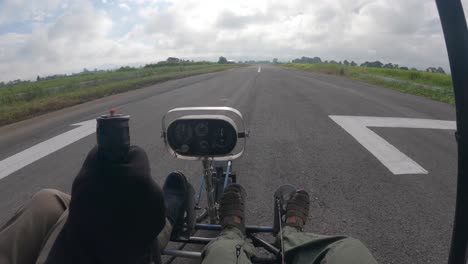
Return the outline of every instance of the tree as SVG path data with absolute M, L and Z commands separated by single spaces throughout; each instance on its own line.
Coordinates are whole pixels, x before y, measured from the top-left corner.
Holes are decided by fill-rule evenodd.
M 344 60 L 343 63 L 344 65 L 348 66 L 351 64 L 346 60 Z
M 357 62 L 356 64 L 353 60 L 350 65 L 353 66 L 357 66 Z
M 222 57 L 219 57 L 218 63 L 221 64 L 227 64 L 227 59 L 225 57 L 221 56 Z
M 180 61 L 180 59 L 173 57 L 168 57 L 166 61 L 168 63 L 172 64 L 179 63 Z
M 415 71 L 416 71 L 418 70 L 414 67 L 413 67 L 411 68 L 410 69 L 410 70 Z
M 295 59 L 291 62 L 296 63 L 307 63 L 311 64 L 322 63 L 321 58 L 317 57 L 313 57 L 313 58 L 303 56 L 303 57 Z
M 398 69 L 403 70 L 409 70 L 408 67 L 401 67 Z
M 436 72 L 441 74 L 445 74 L 445 72 L 442 67 L 438 67 L 436 71 Z
M 383 65 L 384 64 L 379 61 L 371 62 L 366 61 L 366 62 L 361 64 L 361 67 L 366 67 L 381 68 Z
M 372 67 L 381 68 L 383 65 L 384 64 L 379 61 L 376 61 L 370 64 L 372 65 L 369 67 Z
M 383 68 L 386 68 L 393 69 L 394 67 L 392 63 L 388 63 L 384 65 Z
M 320 57 L 316 57 L 312 58 L 312 63 L 322 63 L 322 61 Z
M 36 81 L 40 81 L 41 79 L 39 75 L 38 75 L 36 79 Z

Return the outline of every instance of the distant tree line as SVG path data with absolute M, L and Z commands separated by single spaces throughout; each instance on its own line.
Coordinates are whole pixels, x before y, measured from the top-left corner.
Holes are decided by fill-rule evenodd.
M 211 62 L 203 61 L 199 61 L 195 62 L 194 60 L 187 60 L 181 59 L 174 57 L 169 57 L 164 61 L 160 61 L 156 63 L 151 64 L 147 64 L 143 67 L 146 68 L 151 68 L 169 66 L 176 66 L 193 65 L 208 64 Z
M 292 60 L 293 63 L 306 63 L 313 64 L 322 63 L 322 62 L 321 58 L 317 57 L 310 58 L 308 57 L 303 56 L 303 57 L 296 59 Z
M 147 64 L 142 68 L 150 68 L 168 66 L 173 66 L 177 65 L 181 66 L 188 65 L 194 65 L 209 64 L 213 62 L 205 61 L 197 61 L 180 59 L 175 57 L 168 57 L 165 61 L 161 61 L 151 64 Z M 334 64 L 350 66 L 358 66 L 357 62 L 345 60 L 343 61 L 326 60 L 322 61 L 321 57 L 309 57 L 304 56 L 292 60 L 293 63 L 317 64 L 321 63 L 330 64 Z M 410 68 L 403 66 L 399 66 L 398 64 L 388 63 L 385 64 L 379 61 L 375 61 L 371 62 L 367 61 L 360 64 L 359 67 L 386 68 L 390 69 L 411 70 L 418 70 L 415 68 L 408 69 Z M 238 61 L 238 63 L 252 64 L 256 64 L 260 63 L 265 64 L 273 63 L 275 64 L 279 63 L 277 58 L 273 58 L 273 61 L 265 60 L 254 60 Z M 57 74 L 53 75 L 45 76 L 42 77 L 38 75 L 35 81 L 51 80 L 70 76 L 66 74 Z M 0 82 L 0 87 L 5 87 L 18 84 L 32 82 L 29 80 L 16 79 L 8 82 Z M 97 70 L 99 69 L 89 70 L 85 67 L 82 72 L 70 74 L 73 75 L 82 75 L 113 71 L 115 70 Z M 443 67 L 428 67 L 425 71 L 427 72 L 445 74 Z M 218 59 L 218 64 L 224 64 L 235 63 L 234 61 L 230 60 L 223 56 Z M 124 66 L 114 71 L 133 71 L 139 69 L 137 68 L 128 66 Z
M 292 60 L 293 63 L 317 64 L 321 63 L 330 64 L 334 64 L 350 66 L 358 66 L 357 62 L 345 60 L 343 62 L 339 61 L 338 62 L 333 60 L 327 61 L 328 60 L 322 61 L 320 57 L 314 57 L 312 58 L 303 56 L 303 57 Z M 379 61 L 375 61 L 371 62 L 367 61 L 360 64 L 359 67 L 383 68 L 394 69 L 406 70 L 410 70 L 407 66 L 400 66 L 397 64 L 387 63 L 385 64 Z M 442 67 L 434 68 L 436 67 L 430 67 L 426 69 L 426 72 L 445 74 L 445 72 Z M 411 68 L 411 70 L 417 70 L 416 68 Z
M 95 67 L 93 70 L 89 70 L 85 67 L 81 72 L 69 74 L 58 74 L 46 76 L 42 76 L 38 75 L 36 78 L 36 81 L 41 81 L 52 80 L 66 77 L 70 76 L 81 75 L 86 75 L 99 73 L 106 72 L 112 72 L 114 71 L 119 72 L 134 71 L 142 68 L 141 67 L 123 66 L 117 69 L 99 70 Z M 175 57 L 169 57 L 164 61 L 160 61 L 156 63 L 152 64 L 146 64 L 143 68 L 148 68 L 177 65 L 180 66 L 191 65 L 195 65 L 210 64 L 213 62 L 203 61 L 197 61 L 180 59 Z M 17 79 L 12 81 L 4 82 L 0 82 L 0 87 L 7 87 L 23 83 L 30 83 L 32 80 L 25 80 Z
M 246 60 L 244 61 L 240 61 L 237 63 L 246 64 L 269 64 L 273 63 L 269 60 Z
M 436 67 L 428 67 L 426 70 L 426 72 L 438 73 L 445 74 L 445 72 L 442 67 L 434 68 Z
M 4 81 L 0 82 L 0 87 L 7 86 L 8 86 L 24 83 L 28 83 L 32 82 L 30 80 L 26 80 L 16 79 L 17 80 L 13 80 L 5 83 L 6 82 L 2 82 Z

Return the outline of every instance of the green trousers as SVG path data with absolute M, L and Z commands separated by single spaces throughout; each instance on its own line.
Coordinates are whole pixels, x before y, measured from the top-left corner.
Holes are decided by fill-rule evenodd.
M 291 227 L 285 227 L 283 233 L 285 256 L 286 262 L 292 264 L 336 264 L 340 263 L 353 264 L 376 264 L 377 262 L 367 248 L 358 240 L 349 237 L 341 236 L 327 236 L 301 232 Z M 229 228 L 222 231 L 220 235 L 206 246 L 202 254 L 203 259 L 202 264 L 215 264 L 219 263 L 228 264 L 251 264 L 250 258 L 255 254 L 255 249 L 250 240 L 246 239 L 240 230 L 236 228 Z
M 67 218 L 70 196 L 57 190 L 45 189 L 35 194 L 30 201 L 20 208 L 10 220 L 0 228 L 0 264 L 41 264 L 45 262 L 51 247 Z M 299 264 L 328 264 L 345 263 L 368 264 L 376 262 L 366 247 L 358 240 L 342 236 L 325 236 L 308 233 L 298 232 L 295 228 L 285 227 L 283 233 L 286 261 L 290 263 Z M 251 263 L 250 259 L 255 253 L 255 249 L 250 241 L 236 228 L 230 228 L 222 231 L 216 239 L 206 246 L 202 254 L 202 264 L 234 263 L 238 264 L 245 263 Z M 159 248 L 164 248 L 168 241 L 173 227 L 167 222 L 166 226 L 159 235 L 155 243 L 159 243 Z

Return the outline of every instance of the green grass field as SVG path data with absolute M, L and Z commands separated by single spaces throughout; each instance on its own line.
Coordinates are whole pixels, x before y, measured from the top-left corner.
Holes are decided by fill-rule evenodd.
M 312 71 L 329 74 L 343 76 L 365 81 L 374 84 L 401 91 L 407 93 L 423 96 L 435 100 L 448 103 L 454 105 L 454 96 L 451 76 L 449 75 L 411 70 L 388 69 L 382 68 L 373 68 L 353 66 L 348 66 L 336 64 L 301 64 L 289 63 L 282 66 L 288 67 Z
M 179 65 L 137 69 L 129 68 L 122 70 L 110 71 L 67 76 L 51 80 L 44 80 L 35 82 L 23 83 L 0 87 L 0 126 L 22 120 L 51 111 L 86 102 L 91 100 L 110 95 L 124 92 L 136 89 L 167 80 L 212 72 L 221 71 L 240 66 L 231 64 L 224 65 L 209 63 L 202 64 L 199 63 L 190 65 Z

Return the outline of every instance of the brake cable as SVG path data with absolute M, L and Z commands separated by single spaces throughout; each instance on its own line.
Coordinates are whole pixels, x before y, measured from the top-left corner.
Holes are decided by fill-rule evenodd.
M 284 249 L 283 232 L 282 227 L 281 210 L 280 199 L 278 198 L 276 198 L 276 201 L 278 209 L 279 224 L 280 240 L 281 252 L 280 252 L 282 264 L 285 264 L 284 253 Z

